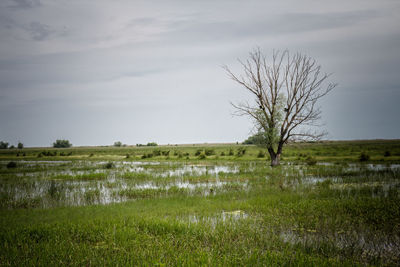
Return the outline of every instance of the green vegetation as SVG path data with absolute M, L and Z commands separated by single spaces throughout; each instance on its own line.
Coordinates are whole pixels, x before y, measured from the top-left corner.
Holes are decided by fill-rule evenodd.
M 8 142 L 0 141 L 0 149 L 7 149 L 9 145 L 9 143 Z
M 269 167 L 268 156 L 260 147 L 240 145 L 197 145 L 144 147 L 82 147 L 53 149 L 25 148 L 20 151 L 0 150 L 0 265 L 24 266 L 29 265 L 164 265 L 168 266 L 191 265 L 224 266 L 228 265 L 265 266 L 358 266 L 371 265 L 392 266 L 399 263 L 400 253 L 400 140 L 372 140 L 370 141 L 299 143 L 288 144 L 283 153 L 282 166 Z M 362 152 L 370 157 L 365 161 L 360 161 Z M 13 168 L 7 166 L 12 162 L 16 163 Z M 16 153 L 27 155 L 17 157 Z
M 24 147 L 23 143 L 19 142 L 18 141 L 17 148 L 19 149 L 23 149 Z
M 115 141 L 113 145 L 116 147 L 121 147 L 122 146 L 122 142 L 118 141 L 116 141 L 116 143 Z
M 59 140 L 55 140 L 57 141 L 53 143 L 53 147 L 56 148 L 68 148 L 72 146 L 72 144 L 68 141 L 70 140 L 63 140 L 57 139 Z

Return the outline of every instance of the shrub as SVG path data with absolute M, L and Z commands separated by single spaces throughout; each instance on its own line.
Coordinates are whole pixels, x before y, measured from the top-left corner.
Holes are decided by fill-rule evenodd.
M 48 151 L 43 151 L 39 153 L 38 156 L 39 157 L 45 156 L 49 157 L 53 156 L 57 156 L 57 151 L 52 151 L 54 152 Z
M 123 144 L 119 141 L 115 141 L 117 142 L 114 142 L 114 146 L 117 147 L 121 147 L 122 145 Z
M 242 144 L 247 145 L 253 145 L 258 144 L 257 135 L 254 135 L 249 137 L 243 142 L 242 143 Z
M 205 159 L 206 157 L 205 153 L 203 152 L 201 152 L 199 156 L 199 159 Z
M 391 154 L 390 151 L 385 151 L 384 153 L 384 157 L 388 157 L 392 155 Z
M 128 154 L 126 154 L 126 159 L 130 158 L 130 155 Z
M 220 154 L 220 156 L 225 156 L 225 152 L 222 151 Z
M 197 150 L 196 151 L 194 155 L 196 156 L 198 156 L 203 152 L 201 151 L 203 150 L 199 149 Z
M 208 156 L 214 155 L 215 153 L 214 149 L 205 149 L 205 155 Z
M 55 140 L 57 141 L 53 143 L 53 147 L 56 148 L 68 148 L 72 146 L 72 144 L 68 141 L 70 140 L 65 140 L 57 139 L 59 140 Z
M 316 165 L 317 161 L 314 157 L 310 156 L 309 155 L 306 159 L 306 160 L 307 165 L 314 166 L 312 165 Z
M 105 169 L 109 169 L 114 168 L 114 164 L 111 162 L 109 162 L 105 164 L 104 167 Z
M 143 154 L 141 158 L 144 159 L 148 158 L 152 158 L 153 156 L 153 154 L 151 153 L 147 153 L 149 154 Z
M 10 143 L 6 142 L 0 141 L 0 149 L 7 149 L 9 144 Z
M 228 153 L 229 156 L 233 156 L 234 154 L 233 150 L 231 148 L 229 151 L 229 155 Z
M 359 160 L 362 162 L 368 161 L 370 158 L 370 157 L 366 152 L 362 152 L 359 157 Z
M 265 157 L 265 153 L 261 150 L 260 150 L 257 155 L 257 158 L 264 158 Z
M 161 155 L 161 151 L 157 149 L 153 150 L 153 153 L 151 153 L 155 156 L 160 156 Z
M 147 146 L 157 146 L 159 145 L 155 142 L 151 142 L 147 143 Z
M 237 156 L 239 157 L 243 156 L 246 152 L 246 149 L 242 147 L 239 147 L 237 151 Z
M 170 151 L 169 150 L 167 151 L 163 151 L 161 152 L 163 156 L 169 156 Z
M 17 166 L 16 162 L 12 161 L 11 161 L 6 165 L 8 169 L 9 168 L 16 168 Z

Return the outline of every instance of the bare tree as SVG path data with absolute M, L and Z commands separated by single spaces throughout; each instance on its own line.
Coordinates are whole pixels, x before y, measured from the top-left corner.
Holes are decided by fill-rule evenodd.
M 254 96 L 253 104 L 247 103 L 232 104 L 236 109 L 238 115 L 248 115 L 254 120 L 254 124 L 257 131 L 256 137 L 258 144 L 264 146 L 268 150 L 271 160 L 271 166 L 279 165 L 283 147 L 289 140 L 313 140 L 320 139 L 325 133 L 310 130 L 317 125 L 321 114 L 320 108 L 316 105 L 318 100 L 332 90 L 337 84 L 330 83 L 324 87 L 323 84 L 330 75 L 321 73 L 321 67 L 314 59 L 299 53 L 292 55 L 287 51 L 282 52 L 274 51 L 270 64 L 260 50 L 256 49 L 249 54 L 249 58 L 245 61 L 239 61 L 245 72 L 241 75 L 235 75 L 226 65 L 224 67 L 231 79 L 241 85 Z

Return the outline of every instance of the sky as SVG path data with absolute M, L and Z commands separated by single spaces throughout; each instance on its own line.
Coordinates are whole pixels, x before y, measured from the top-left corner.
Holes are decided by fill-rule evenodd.
M 0 139 L 15 145 L 20 141 L 26 146 L 49 146 L 57 139 L 68 139 L 74 146 L 95 145 L 110 145 L 117 141 L 127 144 L 154 142 L 165 144 L 230 142 L 243 141 L 253 132 L 250 118 L 234 116 L 234 109 L 231 104 L 252 99 L 251 95 L 228 77 L 222 66 L 227 64 L 236 74 L 242 71 L 238 59 L 245 60 L 254 48 L 260 48 L 268 59 L 276 49 L 303 53 L 315 59 L 325 73 L 331 73 L 329 82 L 339 83 L 337 87 L 320 101 L 323 127 L 329 134 L 324 138 L 334 140 L 400 138 L 400 0 L 347 0 L 327 1 L 309 0 L 265 1 L 205 0 L 201 1 L 165 0 L 161 1 L 99 0 L 1 0 L 0 5 Z

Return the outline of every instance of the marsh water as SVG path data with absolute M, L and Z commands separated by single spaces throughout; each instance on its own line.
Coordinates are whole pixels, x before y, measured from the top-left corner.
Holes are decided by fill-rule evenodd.
M 8 162 L 1 162 L 1 183 L 0 190 L 2 206 L 10 208 L 33 207 L 47 208 L 57 206 L 70 206 L 100 204 L 108 204 L 146 197 L 162 197 L 170 193 L 193 194 L 199 194 L 205 196 L 216 194 L 222 191 L 227 187 L 234 185 L 246 188 L 248 183 L 232 180 L 228 181 L 219 179 L 220 174 L 226 175 L 238 173 L 240 169 L 235 165 L 205 165 L 183 164 L 152 162 L 114 162 L 68 161 L 18 161 L 16 169 L 9 169 L 5 167 Z
M 46 208 L 58 206 L 73 206 L 97 204 L 107 204 L 143 198 L 156 197 L 164 197 L 169 195 L 178 194 L 209 196 L 221 193 L 228 190 L 249 190 L 257 180 L 257 175 L 264 176 L 267 184 L 272 176 L 268 174 L 268 166 L 263 162 L 258 162 L 227 164 L 210 164 L 204 165 L 185 163 L 163 162 L 137 162 L 131 161 L 113 162 L 91 161 L 17 161 L 17 168 L 5 168 L 8 162 L 2 161 L 1 165 L 0 182 L 1 206 L 9 208 Z M 285 178 L 281 185 L 285 187 L 313 186 L 325 183 L 333 189 L 339 190 L 344 194 L 349 194 L 357 188 L 370 188 L 372 197 L 386 197 L 391 193 L 399 193 L 400 186 L 398 176 L 393 174 L 399 172 L 400 164 L 385 165 L 381 164 L 358 164 L 336 165 L 329 163 L 319 163 L 316 171 L 310 172 L 308 166 L 288 164 L 281 167 L 280 172 Z M 352 173 L 357 172 L 356 176 L 342 175 Z M 260 173 L 255 170 L 263 170 L 267 175 Z M 385 178 L 378 178 L 384 174 Z
M 146 162 L 124 161 L 111 162 L 95 161 L 17 161 L 16 168 L 7 168 L 8 161 L 0 161 L 0 193 L 1 207 L 7 209 L 50 208 L 64 206 L 103 205 L 146 198 L 162 198 L 180 196 L 212 197 L 231 192 L 240 192 L 250 194 L 260 189 L 276 186 L 284 192 L 290 191 L 300 193 L 311 189 L 328 190 L 338 198 L 364 197 L 369 198 L 400 198 L 400 164 L 343 164 L 319 163 L 314 166 L 308 166 L 304 164 L 287 164 L 273 169 L 263 162 L 216 163 L 199 164 L 176 162 Z M 290 245 L 313 246 L 329 242 L 339 249 L 357 249 L 373 255 L 388 257 L 400 257 L 400 239 L 399 235 L 389 236 L 378 236 L 368 229 L 347 232 L 343 231 L 322 232 L 315 229 L 304 229 L 300 227 L 283 227 L 279 231 L 279 238 Z M 246 223 L 257 228 L 257 220 L 262 220 L 258 215 L 241 210 L 223 211 L 207 216 L 195 214 L 176 219 L 189 224 L 204 224 L 213 229 L 220 224 L 235 224 Z

